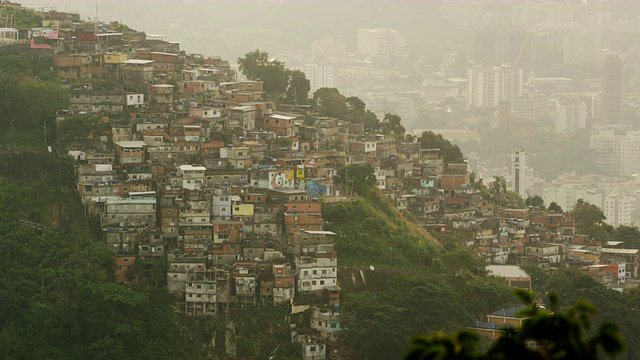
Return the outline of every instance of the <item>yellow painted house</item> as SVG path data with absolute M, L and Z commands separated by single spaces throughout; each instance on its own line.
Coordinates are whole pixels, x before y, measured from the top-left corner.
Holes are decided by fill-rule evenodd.
M 237 205 L 232 205 L 232 215 L 237 216 L 253 216 L 254 214 L 254 204 L 235 204 Z
M 127 60 L 128 60 L 128 54 L 126 53 L 106 53 L 104 54 L 103 55 L 103 63 L 106 64 L 119 64 Z

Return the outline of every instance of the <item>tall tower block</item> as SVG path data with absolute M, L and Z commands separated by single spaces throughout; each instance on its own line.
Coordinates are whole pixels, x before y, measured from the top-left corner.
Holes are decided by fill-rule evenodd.
M 526 154 L 523 147 L 515 150 L 512 156 L 512 187 L 513 191 L 518 193 L 521 197 L 526 198 L 525 183 L 525 169 L 526 167 L 525 162 Z
M 623 125 L 624 121 L 622 111 L 623 83 L 623 61 L 618 55 L 612 54 L 608 54 L 603 61 L 602 88 L 602 116 L 604 125 Z

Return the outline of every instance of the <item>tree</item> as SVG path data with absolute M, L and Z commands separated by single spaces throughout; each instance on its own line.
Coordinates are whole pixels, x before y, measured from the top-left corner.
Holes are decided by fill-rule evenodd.
M 536 208 L 536 207 L 542 210 L 544 210 L 544 200 L 538 195 L 534 195 L 533 197 L 529 196 L 526 200 L 525 202 L 526 206 L 530 206 Z
M 463 154 L 458 145 L 452 144 L 447 140 L 440 134 L 437 135 L 430 131 L 424 131 L 418 141 L 420 143 L 422 149 L 440 149 L 440 154 L 443 158 L 445 162 L 459 162 L 465 159 L 464 158 Z
M 502 203 L 504 196 L 507 190 L 507 186 L 505 178 L 502 176 L 498 176 L 496 175 L 491 183 L 489 183 L 488 190 L 493 196 L 495 200 L 498 204 Z
M 615 230 L 614 238 L 616 241 L 620 241 L 624 242 L 626 248 L 638 248 L 640 245 L 640 229 L 635 226 L 619 225 Z
M 102 131 L 106 130 L 105 124 L 102 123 L 98 117 L 80 115 L 78 116 L 72 116 L 65 119 L 61 122 L 57 128 L 58 139 L 68 141 L 85 139 L 91 135 L 101 135 Z
M 289 71 L 281 61 L 273 59 L 269 59 L 268 53 L 257 49 L 253 51 L 246 53 L 244 57 L 238 58 L 239 69 L 247 78 L 255 80 L 262 80 L 264 91 L 271 96 L 275 98 L 284 95 L 289 84 Z
M 551 202 L 549 205 L 548 210 L 557 213 L 562 213 L 563 211 L 562 207 L 561 207 L 555 202 Z
M 366 108 L 366 105 L 362 100 L 355 96 L 351 96 L 346 98 L 346 102 L 349 113 L 356 113 L 365 112 Z
M 256 50 L 246 53 L 244 57 L 238 58 L 239 69 L 247 78 L 254 79 L 260 77 L 262 68 L 269 63 L 269 56 L 267 52 L 263 52 L 257 49 Z
M 18 56 L 3 56 L 0 65 L 0 128 L 3 134 L 3 143 L 9 140 L 8 133 L 14 131 L 33 131 L 42 129 L 45 123 L 53 120 L 56 110 L 67 108 L 70 100 L 67 90 L 60 86 L 51 71 L 43 70 L 43 63 L 35 60 L 28 60 Z M 38 134 L 42 134 L 39 130 Z
M 382 130 L 385 135 L 393 135 L 400 138 L 404 138 L 405 129 L 401 122 L 401 117 L 395 114 L 386 113 L 382 121 L 381 126 Z
M 362 124 L 365 132 L 376 133 L 381 130 L 381 122 L 371 110 L 366 109 L 366 105 L 360 98 L 353 96 L 345 99 L 347 110 L 346 120 L 351 123 Z
M 469 330 L 463 330 L 451 336 L 439 333 L 429 336 L 418 336 L 413 338 L 403 358 L 407 360 L 466 359 L 529 359 L 533 360 L 556 359 L 598 359 L 601 354 L 613 358 L 624 350 L 624 339 L 617 325 L 612 322 L 602 322 L 594 333 L 591 332 L 592 320 L 598 313 L 596 307 L 585 301 L 579 301 L 564 312 L 560 311 L 557 296 L 553 293 L 549 294 L 550 311 L 541 308 L 534 302 L 532 293 L 522 290 L 517 293 L 528 307 L 520 313 L 527 317 L 519 329 L 504 328 L 505 334 L 496 340 L 484 354 L 478 352 L 479 335 Z
M 592 238 L 598 241 L 605 241 L 610 239 L 614 232 L 613 227 L 605 223 L 604 221 L 606 217 L 601 209 L 594 205 L 579 199 L 571 212 L 573 220 L 575 221 L 576 233 L 589 235 Z
M 511 190 L 507 190 L 504 194 L 504 202 L 508 204 L 508 206 L 516 208 L 524 208 L 525 204 L 525 200 L 516 192 Z
M 374 169 L 372 166 L 364 164 L 351 164 L 339 169 L 336 183 L 343 184 L 347 193 L 362 195 L 364 194 L 365 190 L 374 185 L 376 180 L 374 173 Z
M 310 82 L 302 71 L 298 70 L 294 70 L 290 72 L 289 82 L 283 101 L 289 104 L 302 105 L 306 105 L 309 101 Z
M 320 115 L 335 118 L 344 118 L 349 112 L 347 106 L 345 97 L 339 93 L 338 89 L 332 88 L 319 88 L 313 95 L 312 109 Z

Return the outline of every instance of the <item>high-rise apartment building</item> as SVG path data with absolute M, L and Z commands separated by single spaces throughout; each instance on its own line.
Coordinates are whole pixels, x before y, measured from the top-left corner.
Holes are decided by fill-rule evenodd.
M 574 22 L 574 13 L 572 4 L 567 2 L 553 1 L 533 1 L 520 4 L 514 4 L 512 8 L 512 23 L 515 24 L 530 27 L 540 23 L 550 23 L 554 24 L 563 23 L 570 23 Z
M 571 28 L 573 29 L 568 29 L 564 32 L 563 49 L 563 62 L 566 64 L 576 64 L 590 62 L 597 62 L 601 60 L 602 38 L 602 32 L 598 30 L 591 30 L 579 28 Z
M 358 54 L 369 57 L 377 61 L 387 62 L 393 59 L 401 59 L 407 57 L 406 42 L 404 36 L 397 30 L 381 28 L 375 29 L 358 29 L 357 48 Z
M 550 102 L 549 96 L 543 93 L 535 92 L 524 92 L 523 95 L 511 99 L 511 110 L 513 118 L 526 119 L 537 122 L 541 122 L 549 117 L 552 112 L 554 103 Z
M 579 99 L 562 98 L 554 100 L 555 106 L 555 127 L 557 133 L 571 133 L 578 129 L 587 127 L 587 107 L 585 103 Z
M 525 184 L 526 184 L 525 177 L 526 164 L 525 162 L 526 158 L 526 154 L 523 148 L 515 150 L 512 156 L 511 177 L 511 187 L 513 191 L 518 193 L 521 197 L 525 198 L 527 197 Z
M 634 196 L 625 196 L 609 195 L 605 197 L 603 212 L 606 218 L 605 222 L 613 227 L 617 227 L 621 225 L 634 226 L 634 217 L 636 197 Z
M 612 54 L 608 54 L 603 61 L 602 86 L 602 120 L 605 125 L 625 125 L 622 112 L 623 80 L 623 61 L 618 55 Z
M 304 72 L 306 77 L 310 83 L 310 96 L 317 90 L 324 87 L 333 88 L 335 87 L 335 65 L 328 63 L 307 63 L 304 68 Z
M 347 57 L 347 50 L 346 45 L 342 42 L 338 41 L 331 37 L 326 38 L 314 41 L 311 45 L 311 57 L 314 59 L 332 59 L 336 60 L 343 59 Z
M 472 59 L 474 64 L 481 65 L 499 66 L 506 65 L 517 67 L 531 68 L 534 64 L 535 58 L 534 53 L 535 47 L 533 46 L 535 38 L 531 31 L 519 29 L 512 29 L 501 27 L 485 27 L 474 31 L 473 36 L 473 54 Z
M 480 22 L 483 12 L 481 8 L 482 4 L 480 2 L 472 0 L 441 0 L 440 5 L 440 14 L 442 19 L 453 23 L 461 28 L 465 28 L 471 25 L 475 25 Z
M 468 106 L 472 108 L 485 107 L 497 107 L 499 102 L 506 100 L 510 100 L 515 97 L 522 95 L 523 77 L 523 72 L 521 68 L 513 68 L 509 66 L 491 67 L 493 66 L 471 65 L 468 70 Z
M 640 131 L 622 131 L 609 129 L 607 130 L 602 130 L 590 137 L 590 148 L 598 151 L 598 164 L 601 170 L 606 174 L 610 176 L 619 176 L 630 175 L 636 173 L 640 173 Z

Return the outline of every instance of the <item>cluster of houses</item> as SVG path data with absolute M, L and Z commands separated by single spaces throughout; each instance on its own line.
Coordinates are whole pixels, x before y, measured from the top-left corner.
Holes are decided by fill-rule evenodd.
M 474 229 L 474 238 L 472 247 L 491 264 L 495 264 L 494 269 L 500 269 L 499 265 L 511 264 L 519 266 L 533 265 L 549 271 L 561 267 L 570 267 L 580 269 L 604 285 L 620 291 L 637 286 L 639 250 L 634 248 L 625 248 L 624 242 L 618 241 L 598 242 L 588 236 L 575 232 L 575 225 L 570 213 L 555 213 L 531 208 L 529 209 L 497 209 L 493 217 L 486 217 L 476 222 Z M 511 270 L 499 275 L 497 270 L 496 274 L 508 280 Z M 531 287 L 520 284 L 516 287 Z
M 393 136 L 365 133 L 362 126 L 340 119 L 315 116 L 307 106 L 282 106 L 278 110 L 265 100 L 262 81 L 236 81 L 228 60 L 186 53 L 164 37 L 136 31 L 117 23 L 81 22 L 75 14 L 47 11 L 38 33 L 48 41 L 22 41 L 18 32 L 10 45 L 50 56 L 55 73 L 69 86 L 71 106 L 58 114 L 58 123 L 75 116 L 97 116 L 105 126 L 89 135 L 61 143 L 77 161 L 77 188 L 87 216 L 95 220 L 116 263 L 115 280 L 124 284 L 144 279 L 164 283 L 176 297 L 178 309 L 193 316 L 227 316 L 231 307 L 269 303 L 289 306 L 291 313 L 309 313 L 309 326 L 292 328 L 292 339 L 301 344 L 303 359 L 346 359 L 351 354 L 336 337 L 341 330 L 336 234 L 325 230 L 321 206 L 350 199 L 349 187 L 339 187 L 336 181 L 339 168 L 351 164 L 369 164 L 374 169 L 375 185 L 397 204 L 398 209 L 410 211 L 417 222 L 429 230 L 442 231 L 460 227 L 474 230 L 475 240 L 469 244 L 491 264 L 534 264 L 542 267 L 577 266 L 613 286 L 623 286 L 626 278 L 637 278 L 638 250 L 620 248 L 621 244 L 601 244 L 576 233 L 569 213 L 557 214 L 531 209 L 500 209 L 474 189 L 466 162 L 445 162 L 438 149 L 423 149 L 418 142 L 405 142 Z M 166 272 L 156 270 L 166 258 Z

